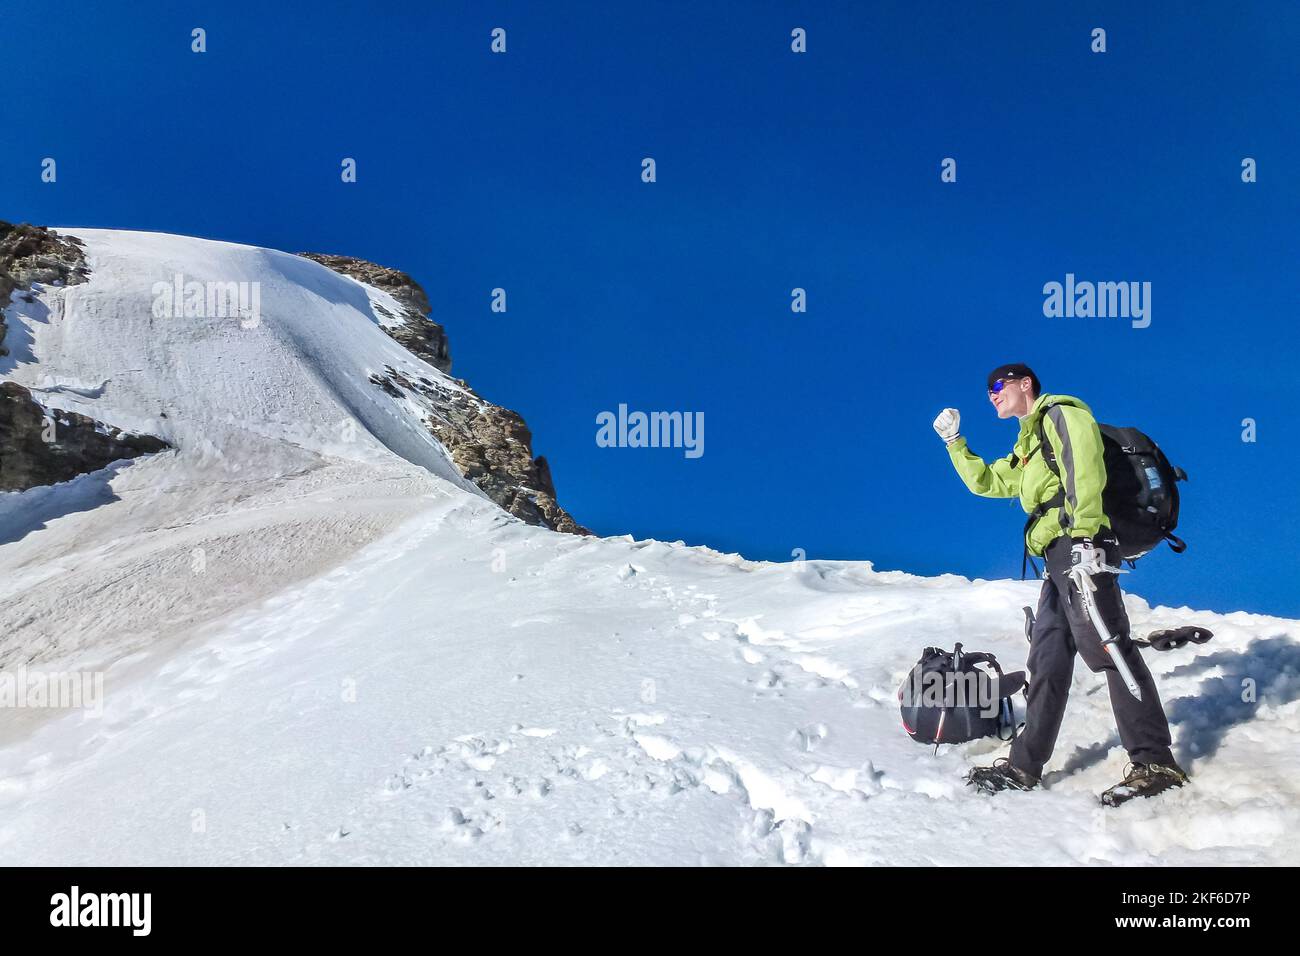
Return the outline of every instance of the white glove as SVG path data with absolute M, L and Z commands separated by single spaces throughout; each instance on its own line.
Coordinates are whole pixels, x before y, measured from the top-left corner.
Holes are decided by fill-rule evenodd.
M 960 412 L 954 408 L 945 408 L 936 418 L 933 423 L 934 429 L 944 441 L 946 445 L 951 445 L 959 436 Z
M 1071 563 L 1070 574 L 1085 573 L 1090 576 L 1102 573 L 1106 570 L 1104 559 L 1104 553 L 1096 548 L 1090 539 L 1083 539 L 1074 543 L 1071 550 Z

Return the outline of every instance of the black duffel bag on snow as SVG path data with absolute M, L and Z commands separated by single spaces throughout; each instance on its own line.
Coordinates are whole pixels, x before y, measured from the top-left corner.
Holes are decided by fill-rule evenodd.
M 958 642 L 952 652 L 929 646 L 898 690 L 903 727 L 914 740 L 925 744 L 960 743 L 995 735 L 1004 740 L 1014 739 L 1017 729 L 1012 696 L 1025 687 L 1025 674 L 1021 670 L 1004 676 L 994 654 L 982 652 L 965 653 Z M 991 666 L 991 673 L 980 664 Z

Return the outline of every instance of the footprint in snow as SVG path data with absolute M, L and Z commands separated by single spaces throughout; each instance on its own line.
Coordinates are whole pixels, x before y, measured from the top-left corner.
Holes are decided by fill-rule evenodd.
M 454 806 L 448 808 L 440 824 L 440 829 L 448 833 L 458 842 L 472 842 L 484 835 L 484 830 L 479 826 L 459 808 Z
M 556 729 L 532 727 L 524 727 L 516 723 L 512 728 L 512 732 L 528 737 L 537 738 L 544 738 L 552 736 L 557 732 Z
M 390 775 L 385 781 L 383 787 L 384 792 L 390 795 L 397 794 L 409 789 L 412 785 L 411 781 L 405 774 L 398 772 Z
M 633 733 L 633 739 L 647 755 L 658 761 L 671 761 L 681 755 L 682 751 L 678 746 L 668 739 L 659 735 L 640 733 Z
M 816 749 L 827 737 L 829 733 L 827 725 L 823 723 L 817 723 L 792 731 L 792 737 L 801 751 L 810 752 Z
M 777 828 L 781 838 L 780 861 L 789 864 L 801 864 L 809 861 L 811 842 L 811 826 L 802 820 L 787 820 L 781 821 Z

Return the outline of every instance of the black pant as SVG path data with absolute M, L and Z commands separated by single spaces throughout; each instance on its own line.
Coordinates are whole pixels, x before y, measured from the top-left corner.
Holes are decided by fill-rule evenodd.
M 1170 730 L 1152 677 L 1129 635 L 1129 624 L 1115 573 L 1095 575 L 1095 604 L 1116 641 L 1112 646 L 1121 652 L 1141 690 L 1142 701 L 1135 699 L 1127 688 L 1084 609 L 1075 586 L 1069 576 L 1071 539 L 1064 535 L 1050 544 L 1044 555 L 1049 576 L 1042 586 L 1027 664 L 1030 675 L 1025 728 L 1012 744 L 1010 758 L 1012 765 L 1039 778 L 1054 749 L 1069 694 L 1076 650 L 1092 672 L 1106 673 L 1111 704 L 1122 743 L 1134 763 L 1173 765 Z M 1118 541 L 1105 528 L 1093 541 L 1098 548 L 1105 548 L 1107 565 L 1119 566 Z

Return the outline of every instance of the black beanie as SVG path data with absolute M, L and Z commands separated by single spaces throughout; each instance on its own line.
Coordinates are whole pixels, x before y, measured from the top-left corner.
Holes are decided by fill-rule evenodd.
M 1026 365 L 1022 363 L 1011 363 L 999 367 L 990 372 L 987 381 L 987 387 L 990 391 L 998 379 L 1013 380 L 1024 378 L 1029 378 L 1033 386 L 1035 396 L 1040 395 L 1042 391 L 1039 380 L 1034 372 Z

